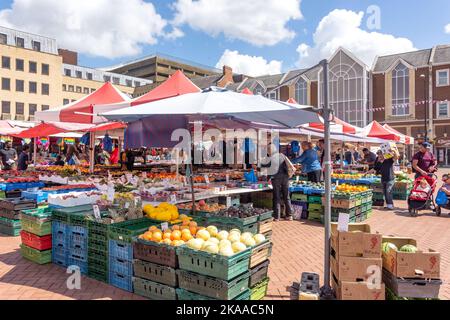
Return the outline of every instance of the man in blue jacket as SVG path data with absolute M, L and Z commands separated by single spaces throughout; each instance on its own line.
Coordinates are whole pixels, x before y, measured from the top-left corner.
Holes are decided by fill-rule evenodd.
M 308 175 L 308 181 L 313 182 L 321 182 L 321 176 L 322 168 L 319 159 L 317 151 L 313 149 L 312 143 L 308 142 L 302 142 L 301 146 L 303 151 L 302 155 L 291 162 L 294 164 L 302 164 L 302 171 Z

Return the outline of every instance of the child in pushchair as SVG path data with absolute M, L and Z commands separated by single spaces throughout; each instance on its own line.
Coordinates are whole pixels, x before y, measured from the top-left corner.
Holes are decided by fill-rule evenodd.
M 437 177 L 433 176 L 424 176 L 417 178 L 414 182 L 413 189 L 412 189 L 408 198 L 408 209 L 410 214 L 414 216 L 419 211 L 429 209 L 436 213 L 436 207 L 434 201 L 434 192 L 436 188 L 437 184 Z

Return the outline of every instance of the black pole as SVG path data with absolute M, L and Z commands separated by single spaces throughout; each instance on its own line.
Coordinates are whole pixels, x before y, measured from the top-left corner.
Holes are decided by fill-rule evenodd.
M 424 87 L 425 109 L 425 115 L 424 119 L 425 123 L 424 122 L 425 134 L 424 139 L 426 143 L 428 140 L 428 106 L 427 87 L 427 75 L 425 75 L 424 80 Z

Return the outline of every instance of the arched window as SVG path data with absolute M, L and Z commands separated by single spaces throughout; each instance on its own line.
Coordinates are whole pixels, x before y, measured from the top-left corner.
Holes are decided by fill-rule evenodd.
M 392 115 L 397 116 L 409 115 L 410 111 L 409 102 L 410 89 L 409 84 L 409 70 L 403 63 L 399 63 L 393 71 L 392 74 Z
M 297 83 L 296 82 L 295 89 L 295 99 L 299 105 L 308 105 L 308 85 L 307 81 L 302 78 L 301 77 Z

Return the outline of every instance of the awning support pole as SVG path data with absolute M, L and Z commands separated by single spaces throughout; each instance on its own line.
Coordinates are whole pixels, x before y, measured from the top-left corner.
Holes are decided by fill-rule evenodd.
M 95 163 L 95 134 L 94 132 L 90 132 L 90 136 L 89 155 L 89 162 L 90 164 L 89 171 L 91 174 L 94 173 Z
M 37 139 L 35 136 L 33 139 L 33 163 L 35 167 L 37 163 Z

